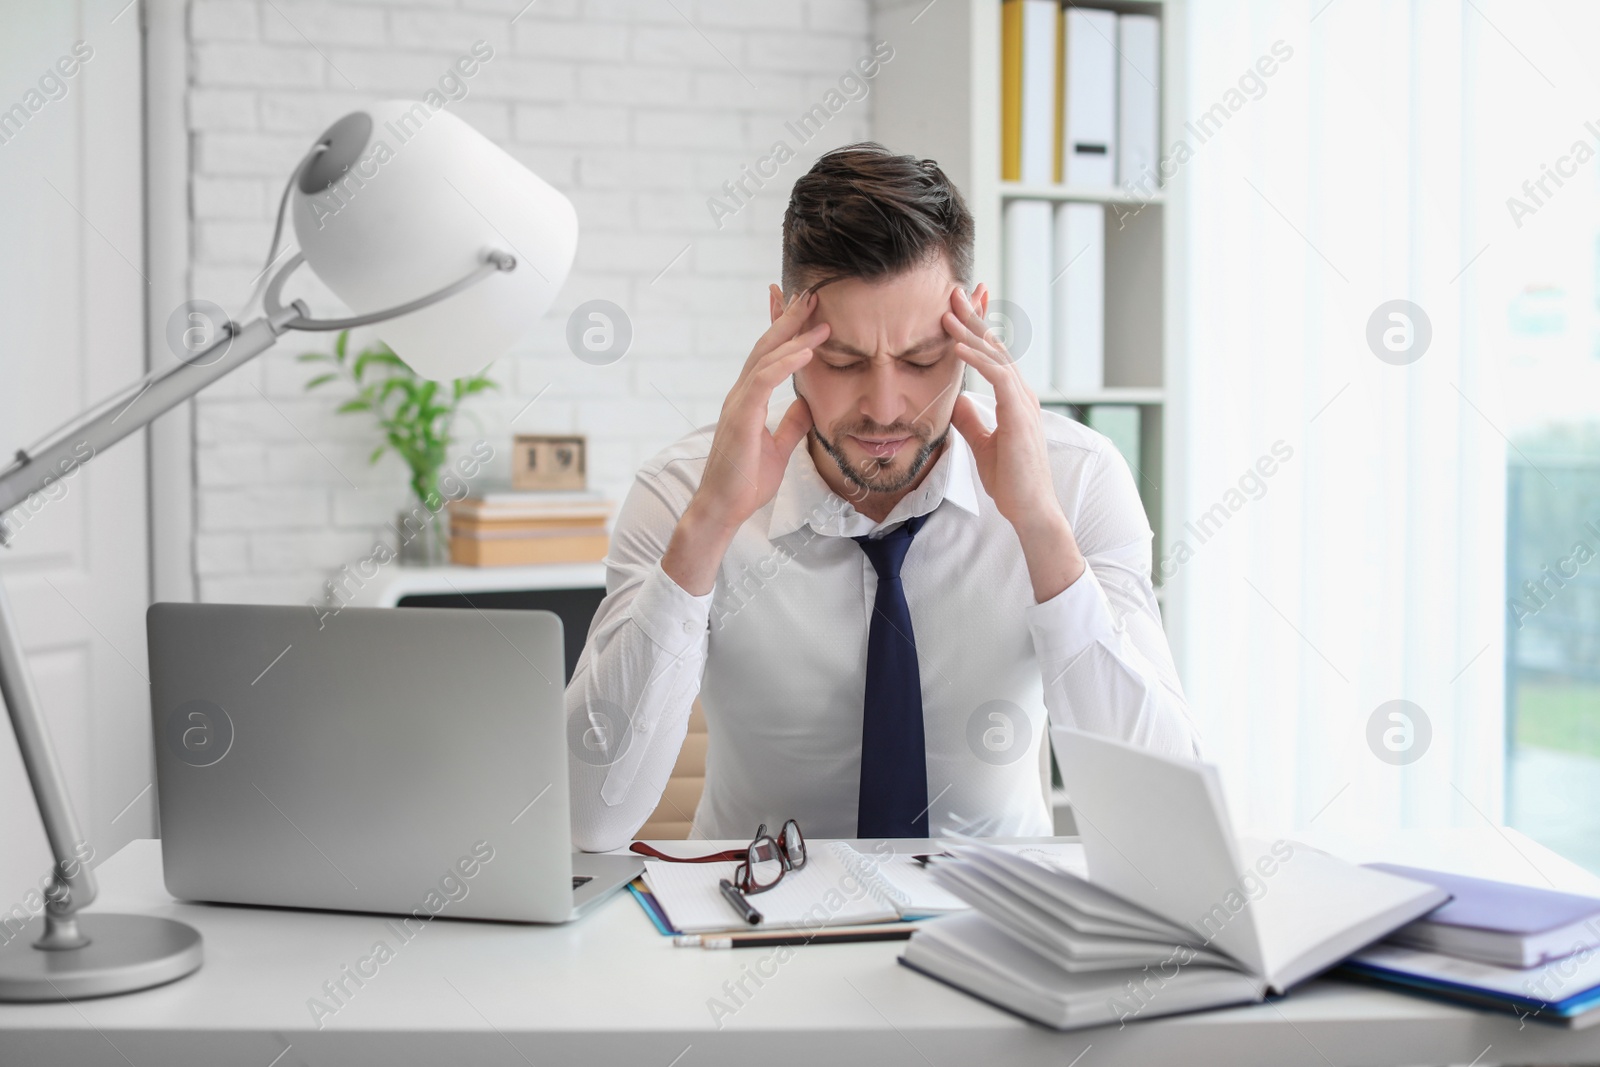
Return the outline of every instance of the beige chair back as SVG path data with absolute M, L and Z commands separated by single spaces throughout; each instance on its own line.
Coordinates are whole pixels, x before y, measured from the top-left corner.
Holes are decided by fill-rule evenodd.
M 687 839 L 695 812 L 704 788 L 707 733 L 703 710 L 697 697 L 694 703 L 686 737 L 660 802 L 637 834 L 635 839 Z

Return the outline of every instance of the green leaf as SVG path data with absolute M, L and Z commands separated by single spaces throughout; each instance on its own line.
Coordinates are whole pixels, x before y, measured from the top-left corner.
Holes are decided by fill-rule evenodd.
M 314 351 L 310 351 L 299 354 L 296 358 L 299 362 L 311 362 L 316 361 L 331 362 L 333 358 L 325 353 Z
M 412 377 L 414 372 L 390 351 L 378 349 L 368 349 L 359 355 L 354 365 L 354 373 L 358 380 L 362 378 L 368 368 L 375 365 L 393 368 L 390 376 L 407 378 Z
M 409 390 L 411 384 L 407 379 L 394 377 L 384 381 L 379 389 L 379 400 L 387 400 L 392 393 L 398 390 Z
M 380 340 L 352 354 L 348 331 L 341 331 L 334 342 L 333 355 L 312 351 L 299 357 L 302 361 L 337 363 L 340 373 L 319 374 L 305 386 L 309 390 L 341 376 L 352 380 L 356 395 L 337 406 L 338 413 L 370 412 L 383 441 L 369 455 L 369 464 L 376 464 L 386 451 L 394 451 L 409 469 L 409 483 L 420 499 L 437 486 L 441 471 L 446 469 L 456 416 L 465 414 L 482 429 L 476 413 L 463 407 L 462 400 L 503 386 L 484 372 L 443 383 L 420 377 Z

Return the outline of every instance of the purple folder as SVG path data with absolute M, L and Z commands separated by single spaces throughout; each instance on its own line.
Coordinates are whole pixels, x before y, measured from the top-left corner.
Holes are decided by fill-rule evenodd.
M 1406 946 L 1513 968 L 1528 968 L 1600 945 L 1600 898 L 1405 866 L 1377 863 L 1367 866 L 1443 888 L 1453 898 L 1421 918 L 1396 930 L 1387 940 Z

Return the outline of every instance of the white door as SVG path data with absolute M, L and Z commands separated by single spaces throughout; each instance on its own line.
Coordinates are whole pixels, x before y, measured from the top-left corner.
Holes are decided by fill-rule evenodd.
M 143 375 L 145 271 L 142 239 L 141 70 L 138 4 L 123 0 L 0 0 L 0 466 L 59 424 Z M 6 521 L 18 530 L 9 549 L 0 549 L 0 578 L 11 598 L 45 715 L 94 865 L 133 838 L 152 836 L 151 756 L 144 612 L 148 599 L 145 441 L 142 431 L 101 454 L 67 480 L 56 499 L 34 498 L 11 512 Z M 51 861 L 8 718 L 0 718 L 0 912 L 9 912 L 48 871 Z

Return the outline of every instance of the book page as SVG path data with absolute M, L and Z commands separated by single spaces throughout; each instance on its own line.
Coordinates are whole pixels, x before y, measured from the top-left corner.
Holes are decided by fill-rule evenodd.
M 1208 764 L 1169 758 L 1116 741 L 1070 729 L 1054 728 L 1051 735 L 1064 779 L 1069 782 L 1074 816 L 1084 844 L 1092 883 L 1194 933 L 1203 945 L 1233 958 L 1258 977 L 1267 974 L 1253 909 L 1243 906 L 1239 882 L 1242 869 L 1216 769 Z
M 1243 863 L 1240 884 L 1261 937 L 1265 978 L 1279 991 L 1332 964 L 1445 900 L 1448 894 L 1430 885 L 1355 865 L 1301 843 L 1280 840 L 1275 842 L 1245 838 L 1238 843 Z

